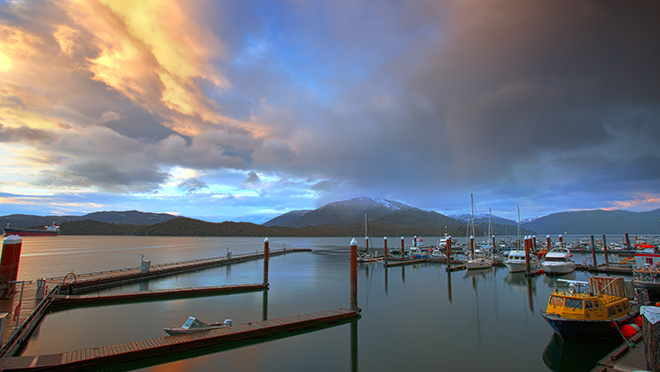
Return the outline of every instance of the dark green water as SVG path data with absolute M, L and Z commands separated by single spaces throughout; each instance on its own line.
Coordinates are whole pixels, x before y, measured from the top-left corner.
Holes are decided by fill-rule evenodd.
M 539 314 L 553 288 L 553 278 L 542 276 L 527 278 L 521 274 L 509 274 L 505 267 L 475 273 L 462 271 L 447 274 L 443 264 L 426 264 L 386 269 L 379 263 L 358 266 L 358 302 L 363 317 L 357 322 L 265 342 L 242 345 L 233 348 L 205 350 L 206 354 L 193 354 L 143 362 L 119 368 L 155 371 L 397 371 L 408 370 L 427 371 L 448 370 L 491 371 L 588 371 L 613 345 L 555 342 L 552 331 Z M 313 252 L 272 257 L 270 261 L 270 291 L 261 292 L 73 309 L 49 313 L 23 355 L 46 354 L 164 336 L 163 328 L 182 324 L 190 314 L 211 323 L 229 318 L 236 324 L 349 306 L 349 238 L 270 238 L 271 249 L 279 248 L 285 243 L 290 247 L 310 247 Z M 155 263 L 225 255 L 227 246 L 235 253 L 263 250 L 263 238 L 70 237 L 25 239 L 19 275 L 23 279 L 65 274 L 72 269 L 78 273 L 138 265 L 140 252 Z M 115 288 L 112 292 L 261 282 L 264 262 L 260 260 Z M 585 273 L 573 273 L 567 278 L 586 280 Z M 426 239 L 427 245 L 436 240 Z

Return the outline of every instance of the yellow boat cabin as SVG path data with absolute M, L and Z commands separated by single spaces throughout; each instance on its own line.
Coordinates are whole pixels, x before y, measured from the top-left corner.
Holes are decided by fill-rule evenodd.
M 550 296 L 546 312 L 550 314 L 557 314 L 567 319 L 584 320 L 596 320 L 594 319 L 606 320 L 617 319 L 621 317 L 626 317 L 630 312 L 629 300 L 626 298 L 600 294 L 593 295 L 580 293 L 560 292 L 555 292 Z
M 585 283 L 573 281 L 563 281 L 571 283 L 567 291 L 555 291 L 550 294 L 546 311 L 541 311 L 542 316 L 556 333 L 563 337 L 588 338 L 597 338 L 608 337 L 619 334 L 619 328 L 624 324 L 632 321 L 637 313 L 637 309 L 632 308 L 627 295 L 627 291 L 623 278 L 597 277 L 591 277 L 589 283 Z M 580 289 L 580 284 L 589 284 L 588 291 L 584 292 Z

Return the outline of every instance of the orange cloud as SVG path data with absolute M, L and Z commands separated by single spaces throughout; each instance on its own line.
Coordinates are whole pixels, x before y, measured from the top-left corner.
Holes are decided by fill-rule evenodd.
M 91 41 L 98 50 L 98 55 L 88 59 L 89 69 L 93 74 L 93 78 L 115 89 L 142 106 L 165 117 L 180 115 L 196 117 L 211 123 L 226 122 L 237 123 L 221 115 L 220 108 L 199 89 L 197 82 L 201 80 L 209 82 L 219 89 L 229 89 L 229 82 L 213 67 L 212 60 L 222 55 L 223 51 L 222 43 L 194 19 L 194 10 L 188 2 L 180 3 L 173 0 L 154 2 L 137 2 L 129 0 L 103 0 L 92 2 L 80 0 L 70 0 L 64 7 L 77 27 L 83 28 L 93 37 Z M 64 28 L 60 26 L 54 35 L 64 53 L 70 51 L 70 41 L 73 35 L 72 28 Z M 172 129 L 191 135 L 197 134 L 200 129 L 176 126 Z M 170 123 L 176 125 L 179 121 L 173 119 Z

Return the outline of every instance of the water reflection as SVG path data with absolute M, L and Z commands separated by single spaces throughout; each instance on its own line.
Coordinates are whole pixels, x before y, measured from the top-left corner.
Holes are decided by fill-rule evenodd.
M 596 341 L 592 340 L 565 340 L 553 332 L 543 354 L 543 360 L 546 366 L 552 370 L 560 372 L 569 371 L 588 371 L 592 369 L 598 361 L 604 357 L 609 352 L 622 342 L 618 338 L 600 340 Z
M 268 295 L 269 291 L 270 290 L 267 289 L 263 290 L 262 307 L 262 320 L 268 320 Z
M 358 320 L 353 320 L 350 325 L 351 349 L 351 371 L 356 372 L 359 370 L 358 365 Z
M 451 272 L 447 272 L 447 277 L 448 295 L 448 299 L 449 303 L 452 303 L 452 289 L 451 276 Z

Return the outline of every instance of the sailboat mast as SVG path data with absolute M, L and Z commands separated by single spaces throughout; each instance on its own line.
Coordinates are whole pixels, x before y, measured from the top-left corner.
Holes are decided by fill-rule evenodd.
M 519 205 L 517 205 L 518 222 L 517 233 L 517 248 L 520 249 L 521 245 L 521 237 L 520 218 L 520 212 Z
M 367 255 L 369 250 L 368 244 L 369 245 L 367 229 L 367 215 L 365 212 L 365 232 L 364 237 L 365 235 L 366 250 Z
M 475 233 L 475 229 L 474 210 L 474 206 L 473 195 L 471 192 L 471 236 L 473 236 L 474 238 Z

